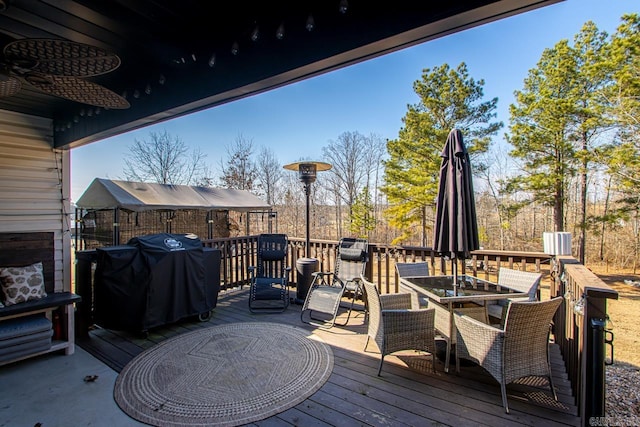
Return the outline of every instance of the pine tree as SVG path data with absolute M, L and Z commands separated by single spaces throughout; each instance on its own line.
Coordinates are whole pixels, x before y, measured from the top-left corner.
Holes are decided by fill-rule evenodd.
M 579 257 L 584 261 L 587 218 L 587 200 L 589 175 L 594 169 L 593 163 L 601 135 L 610 124 L 604 113 L 605 104 L 601 95 L 611 81 L 611 71 L 606 59 L 609 46 L 606 33 L 599 31 L 592 22 L 587 22 L 575 37 L 573 46 L 566 40 L 562 40 L 544 51 L 536 67 L 529 71 L 522 90 L 516 92 L 516 103 L 510 106 L 510 132 L 507 138 L 513 147 L 511 155 L 524 161 L 521 173 L 510 182 L 511 188 L 525 191 L 531 195 L 531 200 L 553 208 L 554 229 L 561 232 L 567 228 L 565 212 L 568 187 L 574 177 L 580 176 L 577 227 L 579 231 L 578 246 Z
M 368 238 L 370 232 L 374 230 L 376 226 L 376 222 L 374 212 L 374 208 L 369 187 L 365 186 L 362 191 L 358 194 L 352 207 L 350 221 L 350 230 L 353 235 L 363 238 Z
M 381 190 L 387 197 L 390 206 L 385 213 L 391 225 L 401 232 L 392 242 L 396 244 L 409 238 L 417 232 L 421 234 L 422 245 L 427 246 L 427 215 L 432 214 L 437 194 L 437 184 L 441 159 L 440 155 L 450 129 L 457 128 L 462 131 L 468 150 L 472 156 L 488 149 L 491 137 L 503 126 L 501 122 L 490 122 L 496 115 L 497 98 L 482 102 L 484 80 L 476 81 L 470 77 L 465 62 L 453 69 L 447 64 L 431 69 L 423 70 L 422 79 L 414 82 L 414 90 L 420 98 L 420 102 L 409 106 L 397 139 L 387 141 L 389 159 L 383 162 L 385 167 L 384 184 Z

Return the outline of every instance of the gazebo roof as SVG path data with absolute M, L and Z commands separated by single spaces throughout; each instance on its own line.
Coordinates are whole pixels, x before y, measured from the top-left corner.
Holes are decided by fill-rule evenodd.
M 244 190 L 228 189 L 194 186 L 135 182 L 96 178 L 89 186 L 78 200 L 76 206 L 80 208 L 101 210 L 119 208 L 136 212 L 152 210 L 178 210 L 183 209 L 244 211 L 257 210 L 269 210 L 271 206 L 248 191 Z

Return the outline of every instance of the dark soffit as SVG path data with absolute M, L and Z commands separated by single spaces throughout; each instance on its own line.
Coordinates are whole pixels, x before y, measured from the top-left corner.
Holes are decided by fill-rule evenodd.
M 185 0 L 0 0 L 7 8 L 0 13 L 0 47 L 12 41 L 27 38 L 54 38 L 92 45 L 116 53 L 122 62 L 118 69 L 90 80 L 126 97 L 131 106 L 122 110 L 104 110 L 45 94 L 26 85 L 14 96 L 0 98 L 0 109 L 49 118 L 54 120 L 54 145 L 58 148 L 72 148 L 155 123 L 253 95 L 465 29 L 560 1 L 556 0 L 395 1 L 339 0 L 272 1 L 256 0 L 212 1 Z M 310 15 L 313 20 L 313 29 L 306 28 Z M 276 37 L 281 25 L 283 38 Z M 341 4 L 347 7 L 343 14 L 339 9 Z M 237 42 L 237 55 L 231 52 Z M 215 54 L 215 64 L 209 63 Z

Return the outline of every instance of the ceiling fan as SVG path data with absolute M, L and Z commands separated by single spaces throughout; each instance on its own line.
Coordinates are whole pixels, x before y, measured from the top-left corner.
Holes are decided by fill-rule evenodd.
M 109 89 L 84 78 L 105 74 L 120 67 L 120 59 L 117 55 L 100 48 L 76 42 L 53 39 L 23 39 L 8 43 L 3 50 L 3 58 L 0 58 L 0 97 L 9 97 L 17 94 L 25 83 L 47 94 L 94 106 L 112 109 L 125 109 L 130 107 L 129 101 Z

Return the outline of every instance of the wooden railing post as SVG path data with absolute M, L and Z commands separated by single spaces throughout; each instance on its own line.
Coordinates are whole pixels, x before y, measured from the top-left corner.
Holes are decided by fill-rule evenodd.
M 591 417 L 604 417 L 606 390 L 603 376 L 605 367 L 604 331 L 596 330 L 606 325 L 607 317 L 606 305 L 607 299 L 618 299 L 618 293 L 606 285 L 598 277 L 572 257 L 558 257 L 554 263 L 553 276 L 555 280 L 551 289 L 551 298 L 560 295 L 566 298 L 563 307 L 558 310 L 554 319 L 555 329 L 555 340 L 560 346 L 583 425 L 587 426 Z

